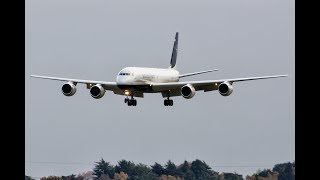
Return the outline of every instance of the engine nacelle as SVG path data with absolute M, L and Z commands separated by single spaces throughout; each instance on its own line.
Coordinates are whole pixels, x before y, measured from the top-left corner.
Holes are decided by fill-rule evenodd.
M 219 92 L 222 96 L 229 96 L 233 91 L 233 86 L 229 83 L 231 82 L 224 82 L 220 84 L 218 88 Z
M 65 96 L 71 96 L 75 94 L 76 92 L 76 86 L 73 82 L 69 82 L 65 84 L 62 86 L 62 91 Z
M 98 99 L 104 96 L 105 92 L 105 89 L 100 85 L 102 84 L 98 84 L 96 85 L 95 85 L 90 88 L 90 93 L 92 97 Z
M 184 85 L 181 89 L 181 94 L 184 98 L 188 99 L 192 98 L 195 94 L 196 90 L 195 89 L 191 84 L 186 84 L 188 85 Z

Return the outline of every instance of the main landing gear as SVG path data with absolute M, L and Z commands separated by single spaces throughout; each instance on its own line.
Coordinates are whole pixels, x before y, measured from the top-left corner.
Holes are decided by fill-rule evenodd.
M 173 101 L 174 100 L 170 99 L 170 91 L 167 91 L 167 99 L 164 100 L 164 105 L 167 106 L 173 106 Z
M 127 103 L 128 106 L 136 106 L 137 104 L 137 100 L 133 98 L 133 97 L 132 95 L 130 100 L 128 97 L 124 99 L 124 103 Z
M 173 100 L 168 98 L 169 99 L 165 99 L 164 101 L 164 105 L 167 106 L 173 106 Z

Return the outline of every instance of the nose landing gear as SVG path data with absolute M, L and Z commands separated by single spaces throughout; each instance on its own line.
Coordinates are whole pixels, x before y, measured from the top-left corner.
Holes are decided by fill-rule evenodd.
M 137 100 L 133 98 L 133 97 L 132 95 L 130 100 L 128 97 L 124 99 L 124 103 L 127 103 L 128 106 L 136 106 L 137 104 Z

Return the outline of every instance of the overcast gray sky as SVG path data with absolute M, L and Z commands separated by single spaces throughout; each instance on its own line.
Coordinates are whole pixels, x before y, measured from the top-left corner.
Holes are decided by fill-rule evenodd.
M 124 1 L 96 0 L 26 0 L 26 71 L 25 169 L 27 175 L 38 177 L 53 175 L 70 175 L 92 170 L 94 162 L 103 158 L 114 165 L 121 159 L 151 165 L 157 162 L 163 164 L 170 159 L 177 164 L 198 159 L 203 160 L 216 171 L 235 172 L 245 175 L 254 173 L 257 169 L 270 168 L 276 163 L 291 162 L 295 159 L 295 140 L 294 53 L 294 0 L 205 0 L 197 1 L 173 0 L 150 1 L 146 0 Z M 30 74 L 108 81 L 115 81 L 116 74 L 125 66 L 139 66 L 167 68 L 169 64 L 174 37 L 176 31 L 180 32 L 177 65 L 179 72 L 184 73 L 217 68 L 219 71 L 187 78 L 183 80 L 200 80 L 284 74 L 289 74 L 287 78 L 242 82 L 234 83 L 234 91 L 229 97 L 223 97 L 217 91 L 205 92 L 200 91 L 191 99 L 174 97 L 174 107 L 164 107 L 161 94 L 146 94 L 144 99 L 139 98 L 137 107 L 129 107 L 123 103 L 124 97 L 107 92 L 103 98 L 97 100 L 92 98 L 84 85 L 79 84 L 75 96 L 65 97 L 61 92 L 62 82 L 30 78 Z M 74 164 L 34 163 L 35 162 L 80 163 Z M 222 166 L 250 166 L 248 167 L 220 167 Z

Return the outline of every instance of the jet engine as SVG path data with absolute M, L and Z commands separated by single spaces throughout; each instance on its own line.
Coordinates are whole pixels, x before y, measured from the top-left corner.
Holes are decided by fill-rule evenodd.
M 225 82 L 221 83 L 218 87 L 219 93 L 223 96 L 229 96 L 233 91 L 233 86 L 229 83 L 231 82 Z
M 188 85 L 184 85 L 181 89 L 181 94 L 184 98 L 189 99 L 193 97 L 194 96 L 196 91 L 195 92 L 195 88 L 190 84 L 186 84 Z
M 102 84 L 98 84 L 96 85 L 95 85 L 90 88 L 90 93 L 92 97 L 98 99 L 104 96 L 105 92 L 105 89 L 100 85 Z
M 65 84 L 62 86 L 62 91 L 65 96 L 71 96 L 75 94 L 76 92 L 76 86 L 73 82 L 69 82 Z

